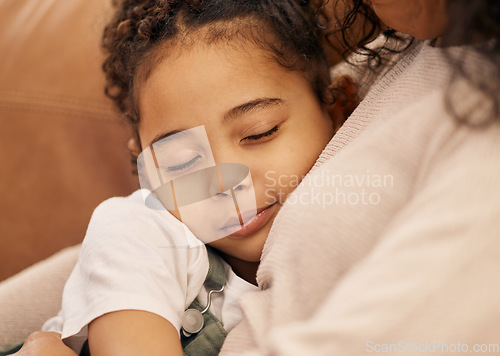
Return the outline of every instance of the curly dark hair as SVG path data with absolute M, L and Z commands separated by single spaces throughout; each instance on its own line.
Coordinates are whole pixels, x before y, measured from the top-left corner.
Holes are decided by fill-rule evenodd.
M 322 43 L 322 27 L 317 22 L 319 18 L 308 1 L 298 0 L 229 0 L 113 0 L 115 9 L 114 16 L 105 28 L 102 40 L 102 46 L 106 54 L 106 58 L 103 67 L 107 79 L 105 93 L 112 99 L 134 129 L 137 138 L 137 127 L 140 120 L 135 89 L 140 81 L 144 81 L 168 51 L 168 47 L 162 44 L 178 44 L 196 32 L 196 40 L 203 40 L 207 43 L 243 39 L 242 43 L 254 45 L 267 51 L 272 59 L 288 70 L 303 72 L 322 103 L 330 103 L 334 101 L 330 85 L 329 67 Z
M 454 71 L 447 97 L 448 107 L 458 121 L 470 124 L 468 118 L 455 112 L 450 97 L 453 92 L 453 87 L 459 78 L 464 78 L 474 87 L 483 92 L 492 105 L 491 116 L 479 123 L 475 121 L 475 125 L 482 126 L 500 118 L 500 2 L 496 0 L 447 0 L 447 14 L 449 21 L 446 32 L 440 39 L 440 44 L 443 48 L 454 46 L 468 45 L 473 47 L 477 53 L 483 57 L 485 65 L 481 73 L 475 72 L 471 73 L 466 65 L 466 58 L 449 55 L 448 58 Z M 355 52 L 366 56 L 366 62 L 371 67 L 381 66 L 384 57 L 392 52 L 403 51 L 413 43 L 414 38 L 403 36 L 392 29 L 384 28 L 368 0 L 336 0 L 332 3 L 328 0 L 319 0 L 314 5 L 319 9 L 323 9 L 328 6 L 334 9 L 341 8 L 341 12 L 333 10 L 333 15 L 329 17 L 331 25 L 327 35 L 329 45 L 338 48 L 338 41 L 342 41 L 345 48 L 344 53 L 345 60 L 350 53 Z M 387 39 L 384 45 L 374 48 L 367 46 L 381 31 Z M 359 32 L 360 23 L 363 30 L 362 36 L 352 36 Z

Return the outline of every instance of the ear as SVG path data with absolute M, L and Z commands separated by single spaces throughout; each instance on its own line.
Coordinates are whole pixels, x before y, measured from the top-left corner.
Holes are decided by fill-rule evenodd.
M 336 77 L 329 88 L 334 99 L 334 104 L 329 107 L 328 111 L 334 124 L 335 131 L 339 129 L 354 110 L 359 103 L 359 98 L 357 94 L 357 88 L 352 78 L 348 75 L 343 74 Z
M 129 152 L 132 158 L 137 159 L 139 155 L 141 152 L 141 148 L 136 138 L 132 138 L 128 141 L 127 145 Z
M 137 138 L 132 138 L 128 141 L 127 145 L 129 152 L 130 157 L 130 161 L 132 165 L 132 173 L 138 175 L 138 173 L 139 175 L 137 163 L 138 165 L 138 157 L 140 154 L 142 150 L 139 142 Z

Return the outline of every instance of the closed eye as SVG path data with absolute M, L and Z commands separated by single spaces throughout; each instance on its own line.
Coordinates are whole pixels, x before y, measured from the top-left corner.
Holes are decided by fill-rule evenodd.
M 188 168 L 197 162 L 201 157 L 202 156 L 198 155 L 189 161 L 178 165 L 166 167 L 166 171 L 171 172 L 176 172 L 184 170 Z
M 277 125 L 271 129 L 270 130 L 263 133 L 254 135 L 248 136 L 242 139 L 241 142 L 245 141 L 250 140 L 256 141 L 261 139 L 265 137 L 273 135 L 279 129 L 279 125 Z

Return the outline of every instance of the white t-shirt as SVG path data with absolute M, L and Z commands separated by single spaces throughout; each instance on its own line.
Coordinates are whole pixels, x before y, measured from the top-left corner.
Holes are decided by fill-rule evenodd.
M 99 205 L 93 213 L 81 250 L 79 259 L 66 284 L 63 294 L 62 310 L 59 315 L 47 321 L 41 329 L 45 331 L 55 331 L 61 333 L 66 344 L 78 352 L 87 337 L 87 326 L 93 320 L 107 313 L 122 310 L 138 310 L 151 312 L 166 318 L 179 332 L 183 313 L 196 297 L 204 305 L 207 300 L 207 292 L 203 285 L 208 269 L 208 258 L 205 245 L 193 243 L 196 239 L 185 225 L 176 219 L 167 210 L 156 210 L 146 207 L 143 197 L 144 191 L 139 190 L 127 197 L 112 198 Z M 235 275 L 231 268 L 225 263 L 227 281 L 224 293 L 213 294 L 210 310 L 222 323 L 228 332 L 241 320 L 241 313 L 238 301 L 241 294 L 248 291 L 256 291 L 258 288 Z

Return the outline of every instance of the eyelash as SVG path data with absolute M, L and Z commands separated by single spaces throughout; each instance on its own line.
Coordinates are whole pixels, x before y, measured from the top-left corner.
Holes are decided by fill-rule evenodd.
M 175 172 L 183 170 L 189 167 L 194 164 L 197 160 L 201 158 L 201 157 L 202 156 L 198 155 L 186 163 L 184 163 L 179 165 L 166 167 L 168 168 L 165 170 L 168 172 Z
M 242 142 L 248 140 L 252 140 L 256 141 L 264 137 L 270 136 L 274 134 L 279 129 L 279 125 L 277 125 L 271 129 L 270 130 L 263 133 L 249 136 L 246 137 L 241 140 Z
M 186 169 L 192 165 L 199 159 L 202 157 L 198 155 L 186 163 L 174 166 L 170 166 L 166 168 L 167 173 L 168 172 L 176 172 L 181 171 Z M 242 141 L 250 140 L 255 141 L 262 139 L 264 137 L 270 136 L 277 132 L 279 128 L 278 124 L 271 129 L 263 133 L 249 136 L 246 137 L 241 140 Z

